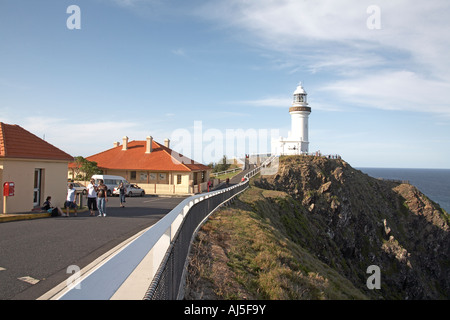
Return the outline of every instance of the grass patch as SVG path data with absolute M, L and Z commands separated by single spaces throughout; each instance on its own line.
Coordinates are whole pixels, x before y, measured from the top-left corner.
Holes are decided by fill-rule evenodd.
M 219 210 L 203 227 L 194 246 L 193 251 L 207 253 L 208 258 L 204 258 L 208 263 L 196 267 L 203 270 L 190 270 L 190 274 L 202 274 L 213 289 L 216 298 L 223 299 L 266 299 L 275 300 L 298 299 L 366 299 L 365 295 L 352 285 L 352 283 L 309 253 L 273 225 L 273 219 L 268 219 L 257 214 L 252 208 L 259 206 L 270 205 L 279 201 L 285 201 L 285 194 L 277 193 L 282 198 L 274 197 L 275 193 L 252 187 L 242 194 L 234 206 Z M 196 287 L 193 282 L 202 283 L 198 278 L 190 281 L 191 287 Z M 197 286 L 196 290 L 205 291 L 205 285 L 202 289 Z M 208 233 L 208 242 L 202 241 Z M 192 262 L 190 268 L 194 267 Z

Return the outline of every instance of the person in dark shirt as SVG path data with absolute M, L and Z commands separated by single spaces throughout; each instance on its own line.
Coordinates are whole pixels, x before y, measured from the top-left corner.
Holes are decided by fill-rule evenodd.
M 97 206 L 99 213 L 99 217 L 104 216 L 102 217 L 106 217 L 106 202 L 108 201 L 107 194 L 107 188 L 102 179 L 99 180 L 99 185 L 97 188 Z
M 64 215 L 61 209 L 57 207 L 53 207 L 51 203 L 51 196 L 48 196 L 41 209 L 51 214 L 52 217 Z

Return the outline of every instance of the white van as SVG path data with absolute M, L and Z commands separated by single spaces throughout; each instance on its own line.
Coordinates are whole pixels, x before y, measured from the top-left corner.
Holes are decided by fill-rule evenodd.
M 116 187 L 122 182 L 125 184 L 129 184 L 127 180 L 124 178 L 120 176 L 106 175 L 93 175 L 92 178 L 95 179 L 95 183 L 98 185 L 99 184 L 99 180 L 102 179 L 104 183 L 107 187 L 107 195 L 110 196 L 114 193 L 113 192 L 114 188 Z

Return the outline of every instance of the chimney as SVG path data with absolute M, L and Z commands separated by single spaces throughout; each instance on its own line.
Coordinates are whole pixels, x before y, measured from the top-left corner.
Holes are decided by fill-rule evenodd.
M 117 147 L 121 144 L 119 142 L 115 142 L 113 143 L 114 147 Z
M 128 149 L 128 138 L 129 137 L 125 136 L 123 138 L 123 145 L 122 150 L 125 151 Z
M 146 141 L 147 139 L 146 144 L 146 152 L 144 153 L 149 154 L 153 151 L 152 146 L 153 139 L 152 136 L 147 136 Z
M 165 147 L 170 148 L 170 140 L 169 139 L 165 139 L 164 143 L 165 145 Z

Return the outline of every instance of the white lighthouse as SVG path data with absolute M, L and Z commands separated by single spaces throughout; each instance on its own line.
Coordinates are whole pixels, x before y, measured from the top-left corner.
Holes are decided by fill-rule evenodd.
M 273 153 L 280 155 L 296 155 L 306 153 L 309 151 L 308 122 L 309 116 L 311 112 L 311 108 L 308 106 L 307 99 L 307 94 L 300 83 L 294 92 L 293 97 L 293 103 L 289 110 L 291 117 L 291 130 L 289 133 L 287 138 L 280 138 L 273 147 Z

